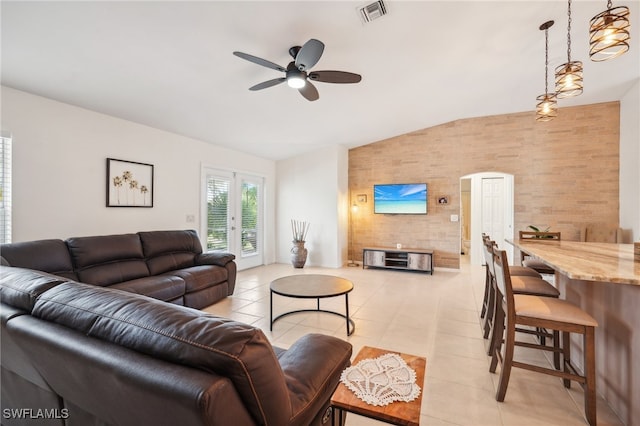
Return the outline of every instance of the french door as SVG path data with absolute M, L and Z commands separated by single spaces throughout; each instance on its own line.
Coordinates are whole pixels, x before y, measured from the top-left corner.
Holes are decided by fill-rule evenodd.
M 202 219 L 202 231 L 204 251 L 212 251 L 229 252 L 235 254 L 238 269 L 245 269 L 258 266 L 263 264 L 263 177 L 208 168 L 203 168 L 203 183 L 204 193 Z

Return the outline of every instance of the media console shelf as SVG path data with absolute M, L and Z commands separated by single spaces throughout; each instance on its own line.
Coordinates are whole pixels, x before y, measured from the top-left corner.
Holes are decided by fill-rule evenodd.
M 369 267 L 395 269 L 428 272 L 433 275 L 433 250 L 417 249 L 370 248 L 363 248 L 363 269 Z

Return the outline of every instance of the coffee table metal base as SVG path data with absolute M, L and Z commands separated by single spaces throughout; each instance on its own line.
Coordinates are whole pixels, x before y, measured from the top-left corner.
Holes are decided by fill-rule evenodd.
M 353 288 L 353 284 L 349 281 L 342 278 L 325 275 L 294 275 L 275 280 L 271 283 L 270 290 L 270 330 L 273 331 L 273 324 L 280 319 L 287 316 L 299 313 L 312 312 L 320 312 L 327 313 L 338 316 L 345 319 L 347 335 L 350 336 L 355 331 L 355 322 L 349 317 L 349 307 L 348 294 Z M 283 313 L 273 318 L 273 294 L 277 294 L 285 297 L 307 299 L 316 299 L 316 309 L 301 309 Z M 345 295 L 345 314 L 320 308 L 320 299 L 339 296 Z

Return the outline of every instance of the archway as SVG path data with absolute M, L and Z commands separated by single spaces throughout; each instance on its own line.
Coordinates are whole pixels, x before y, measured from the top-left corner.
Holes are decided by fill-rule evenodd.
M 469 196 L 468 211 L 462 211 L 467 209 L 464 202 L 460 202 L 461 208 L 460 217 L 462 218 L 460 227 L 461 247 L 464 250 L 465 240 L 465 226 L 468 226 L 468 254 L 471 265 L 482 265 L 484 261 L 482 250 L 482 233 L 485 232 L 495 239 L 501 249 L 506 250 L 511 264 L 513 260 L 513 247 L 503 240 L 514 237 L 514 175 L 498 172 L 480 172 L 460 177 L 460 186 L 461 190 L 460 199 L 463 200 L 463 188 L 469 188 Z

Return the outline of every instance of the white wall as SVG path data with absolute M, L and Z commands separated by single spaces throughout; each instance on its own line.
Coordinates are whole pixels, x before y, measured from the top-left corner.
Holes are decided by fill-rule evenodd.
M 626 230 L 631 230 L 632 235 L 627 236 L 628 242 L 640 240 L 640 119 L 640 78 L 620 101 L 620 226 Z
M 346 257 L 346 249 L 348 206 L 347 192 L 348 188 L 348 150 L 343 147 L 331 147 L 277 162 L 277 206 L 276 210 L 277 220 L 277 263 L 290 263 L 291 236 L 291 219 L 306 221 L 310 223 L 306 246 L 309 252 L 307 262 L 309 266 L 339 267 L 344 264 Z
M 275 192 L 272 188 L 275 181 L 275 162 L 213 145 L 203 142 L 8 88 L 2 86 L 2 130 L 10 133 L 13 141 L 13 241 L 120 233 L 162 229 L 197 229 L 200 222 L 200 177 L 202 164 L 255 173 L 265 177 L 267 210 L 265 262 L 273 262 L 275 257 L 274 226 Z M 107 157 L 154 164 L 154 208 L 105 208 L 106 174 L 106 161 Z M 194 215 L 195 222 L 187 222 L 187 215 Z

